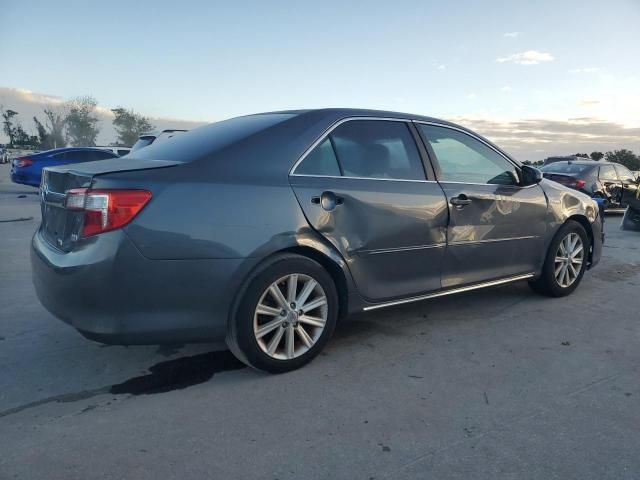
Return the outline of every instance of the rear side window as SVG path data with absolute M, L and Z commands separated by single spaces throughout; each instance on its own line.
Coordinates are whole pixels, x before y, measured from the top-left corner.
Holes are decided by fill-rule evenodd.
M 607 180 L 617 180 L 617 176 L 613 165 L 602 165 L 600 168 L 599 177 L 600 179 Z
M 117 154 L 120 156 L 123 156 L 128 154 L 129 152 L 129 150 L 119 150 L 121 149 L 117 150 Z
M 333 148 L 330 139 L 327 138 L 316 147 L 312 151 L 296 169 L 296 174 L 306 175 L 329 176 L 340 176 L 341 174 L 337 159 Z
M 440 169 L 440 180 L 447 182 L 510 185 L 518 185 L 518 176 L 515 166 L 494 150 L 482 142 L 467 134 L 450 128 L 431 125 L 419 125 L 420 132 L 433 149 Z
M 332 131 L 330 135 L 309 154 L 295 170 L 295 174 L 316 175 L 324 175 L 378 179 L 425 180 L 425 175 L 421 159 L 411 132 L 405 122 L 376 120 L 349 120 Z
M 388 179 L 419 180 L 425 180 L 424 169 L 416 146 L 410 131 L 404 122 L 373 120 L 356 120 L 346 122 L 336 128 L 330 135 L 334 145 L 337 158 L 342 168 L 344 176 L 353 177 Z
M 117 155 L 111 152 L 105 151 L 104 152 L 94 151 L 93 154 L 93 159 L 96 160 L 101 160 L 115 158 L 117 157 Z

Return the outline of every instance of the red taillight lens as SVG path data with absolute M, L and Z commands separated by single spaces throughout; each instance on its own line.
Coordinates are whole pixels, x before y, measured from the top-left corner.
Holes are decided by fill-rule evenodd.
M 84 223 L 81 237 L 86 237 L 121 228 L 132 220 L 141 210 L 152 197 L 151 192 L 144 190 L 105 190 L 73 189 L 66 192 L 65 207 L 69 210 L 84 211 Z
M 28 158 L 29 157 L 20 157 L 14 160 L 14 166 L 18 168 L 21 168 L 30 166 L 33 164 L 33 160 Z
M 580 189 L 584 187 L 586 183 L 584 180 L 576 180 L 575 184 L 575 188 Z

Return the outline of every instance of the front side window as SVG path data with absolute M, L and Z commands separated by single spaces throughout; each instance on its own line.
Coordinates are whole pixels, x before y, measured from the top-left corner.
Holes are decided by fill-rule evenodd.
M 624 182 L 635 182 L 636 178 L 628 168 L 623 165 L 617 164 L 614 166 L 617 172 L 619 178 Z
M 418 125 L 419 130 L 425 141 L 429 143 L 433 150 L 440 168 L 440 180 L 453 182 L 487 184 L 512 185 L 518 185 L 518 178 L 517 171 L 514 165 L 502 156 L 482 142 L 465 133 L 449 128 L 431 125 Z
M 600 168 L 599 178 L 603 180 L 617 180 L 617 176 L 613 165 L 602 165 Z

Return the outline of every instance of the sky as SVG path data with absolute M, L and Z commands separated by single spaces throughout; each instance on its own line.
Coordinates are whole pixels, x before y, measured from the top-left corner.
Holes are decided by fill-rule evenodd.
M 402 111 L 450 119 L 483 133 L 522 160 L 592 149 L 632 148 L 640 153 L 640 0 L 440 1 L 423 0 L 367 1 L 159 1 L 56 1 L 0 0 L 0 97 L 7 109 L 16 94 L 36 105 L 43 98 L 63 99 L 91 93 L 105 110 L 122 105 L 154 118 L 209 122 L 249 113 L 296 108 L 359 107 Z

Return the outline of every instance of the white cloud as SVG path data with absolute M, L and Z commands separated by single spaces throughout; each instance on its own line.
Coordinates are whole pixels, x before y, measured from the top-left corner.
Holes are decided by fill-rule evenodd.
M 601 103 L 600 100 L 594 99 L 583 99 L 578 102 L 579 107 L 580 106 L 590 106 L 597 105 Z
M 519 36 L 521 32 L 515 31 L 511 32 L 507 32 L 503 34 L 503 37 L 508 38 L 515 38 Z
M 550 53 L 537 51 L 538 50 L 528 50 L 528 51 L 517 53 L 504 57 L 500 57 L 496 59 L 496 62 L 501 63 L 506 63 L 508 62 L 523 65 L 536 65 L 545 62 L 553 61 L 554 57 Z
M 474 92 L 470 93 L 467 96 L 468 99 L 473 99 L 477 98 L 477 94 Z
M 507 85 L 506 85 L 502 87 L 501 86 L 500 91 L 505 92 L 507 93 L 512 91 L 512 90 L 511 86 Z
M 599 68 L 595 67 L 586 67 L 582 68 L 578 68 L 570 69 L 567 72 L 576 74 L 581 73 L 594 73 L 599 71 Z
M 442 64 L 440 64 L 435 67 L 439 70 L 444 70 L 446 69 L 446 65 Z

